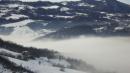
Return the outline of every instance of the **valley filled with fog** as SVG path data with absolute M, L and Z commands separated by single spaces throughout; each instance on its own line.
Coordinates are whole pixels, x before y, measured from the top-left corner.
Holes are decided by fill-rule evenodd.
M 127 1 L 121 0 L 0 0 L 0 73 L 58 73 L 130 73 L 130 16 L 130 6 Z
M 115 72 L 120 73 L 129 73 L 130 63 L 129 65 L 130 59 L 129 60 L 130 55 L 130 44 L 129 46 L 130 41 L 130 37 L 82 37 L 70 39 L 62 40 L 44 40 L 32 42 L 27 40 L 23 38 L 23 40 L 21 37 L 21 41 L 17 41 L 17 38 L 19 39 L 18 37 L 16 38 L 15 36 L 14 40 L 15 39 L 14 41 L 13 38 L 3 37 L 3 39 L 7 39 L 8 38 L 8 40 L 13 41 L 17 43 L 21 44 L 25 46 L 31 46 L 41 48 L 47 48 L 53 50 L 59 51 L 60 52 L 66 56 L 75 58 L 85 60 L 88 64 L 92 64 L 93 65 L 97 68 L 103 70 Z

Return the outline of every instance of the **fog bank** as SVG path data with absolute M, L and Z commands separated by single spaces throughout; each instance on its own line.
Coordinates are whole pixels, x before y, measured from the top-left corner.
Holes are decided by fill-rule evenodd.
M 129 71 L 130 65 L 130 37 L 108 37 L 104 38 L 100 37 L 80 37 L 78 38 L 66 40 L 56 41 L 43 41 L 31 42 L 27 42 L 21 43 L 20 41 L 16 43 L 18 43 L 22 44 L 26 46 L 32 46 L 40 48 L 47 48 L 55 50 L 63 53 L 64 55 L 76 58 L 82 59 L 89 63 L 90 64 L 94 65 L 97 68 L 106 70 L 115 71 L 118 73 L 130 73 L 130 69 Z

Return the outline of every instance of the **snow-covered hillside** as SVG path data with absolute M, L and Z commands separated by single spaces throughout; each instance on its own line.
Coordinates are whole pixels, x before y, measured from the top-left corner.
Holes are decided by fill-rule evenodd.
M 28 20 L 24 20 L 19 22 L 11 23 L 3 25 L 0 26 L 1 27 L 0 34 L 1 38 L 4 37 L 6 37 L 7 41 L 9 39 L 15 40 L 13 41 L 17 41 L 25 42 L 30 41 L 34 39 L 49 33 L 54 32 L 53 30 L 47 29 L 42 28 L 42 27 L 37 30 L 33 29 L 34 28 L 29 27 L 29 25 L 33 25 L 33 22 L 38 22 L 34 20 L 32 20 L 26 19 Z M 5 34 L 6 33 L 11 32 L 7 35 L 3 35 L 2 36 L 3 30 Z M 48 23 L 43 23 L 42 25 L 43 27 Z M 10 28 L 14 30 L 12 31 L 7 31 L 9 28 L 10 30 Z M 26 41 L 25 40 L 23 41 L 23 39 L 26 39 Z M 20 36 L 21 39 L 19 39 Z
M 15 59 L 13 58 L 9 58 L 10 61 L 15 62 L 15 63 L 24 67 L 31 70 L 32 71 L 38 73 L 44 73 L 42 72 L 49 73 L 87 73 L 85 72 L 76 70 L 67 68 L 66 66 L 68 66 L 69 68 L 70 64 L 64 60 L 57 60 L 57 58 L 55 62 L 55 59 L 48 59 L 44 57 L 40 57 L 42 58 L 38 58 L 35 60 L 24 61 Z M 55 67 L 54 65 L 59 65 L 59 67 Z
M 130 28 L 130 6 L 126 4 L 120 2 L 116 0 L 82 0 L 78 1 L 73 1 L 53 2 L 40 1 L 36 2 L 26 2 L 14 1 L 10 2 L 6 1 L 1 1 L 0 4 L 0 22 L 1 20 L 0 27 L 0 36 L 11 38 L 15 38 L 16 39 L 20 37 L 26 39 L 27 41 L 36 40 L 50 39 L 64 39 L 73 37 L 77 37 L 83 35 L 88 36 L 92 35 L 97 36 L 129 36 Z

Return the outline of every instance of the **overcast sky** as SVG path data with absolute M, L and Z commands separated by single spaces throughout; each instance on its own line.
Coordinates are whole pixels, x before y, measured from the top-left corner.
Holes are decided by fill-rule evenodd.
M 62 1 L 71 1 L 69 0 L 40 0 L 43 1 L 50 1 L 54 2 L 59 1 L 57 2 Z M 118 0 L 125 3 L 130 4 L 130 0 Z M 37 0 L 21 0 L 24 1 L 39 1 Z M 73 1 L 79 1 L 77 0 L 70 0 Z

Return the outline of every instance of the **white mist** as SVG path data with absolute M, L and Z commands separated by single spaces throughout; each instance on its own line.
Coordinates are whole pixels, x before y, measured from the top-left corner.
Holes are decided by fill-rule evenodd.
M 108 37 L 104 38 L 100 37 L 82 37 L 78 38 L 66 40 L 56 41 L 47 41 L 31 42 L 27 42 L 21 43 L 20 41 L 16 43 L 19 43 L 26 46 L 31 46 L 41 48 L 46 48 L 55 50 L 63 53 L 64 55 L 76 58 L 82 59 L 89 63 L 90 64 L 94 65 L 96 68 L 109 71 L 114 71 L 118 73 L 130 73 L 130 69 L 129 71 L 130 65 L 130 37 Z M 8 39 L 11 40 L 13 41 L 13 39 Z M 22 41 L 24 41 L 23 39 Z

